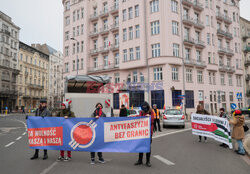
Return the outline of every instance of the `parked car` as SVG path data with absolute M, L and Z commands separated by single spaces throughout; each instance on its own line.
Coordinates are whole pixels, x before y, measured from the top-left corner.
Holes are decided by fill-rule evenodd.
M 179 126 L 183 128 L 185 128 L 185 117 L 181 110 L 175 109 L 167 109 L 169 110 L 165 110 L 163 114 L 163 127 L 165 128 L 169 126 Z
M 129 116 L 127 117 L 134 117 L 139 116 L 140 112 L 139 114 L 140 110 L 138 109 L 132 109 L 134 110 L 130 109 L 127 111 L 129 112 Z
M 244 107 L 246 108 L 241 108 L 237 110 L 241 110 L 242 114 L 247 115 L 250 117 L 250 108 Z M 235 110 L 232 110 L 231 113 L 232 115 Z

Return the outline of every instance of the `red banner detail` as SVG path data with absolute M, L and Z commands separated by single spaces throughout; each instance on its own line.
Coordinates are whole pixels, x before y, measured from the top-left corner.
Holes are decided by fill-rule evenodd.
M 217 127 L 216 124 L 213 123 L 210 125 L 205 124 L 195 123 L 192 122 L 192 128 L 195 129 L 203 131 L 214 132 L 216 129 L 217 131 Z
M 63 127 L 50 127 L 46 128 L 29 128 L 28 131 L 28 135 L 29 143 L 30 147 L 43 146 L 62 146 L 63 144 Z

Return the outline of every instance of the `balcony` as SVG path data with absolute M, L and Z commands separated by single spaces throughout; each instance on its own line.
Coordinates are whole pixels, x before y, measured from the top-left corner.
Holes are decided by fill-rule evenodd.
M 225 65 L 219 65 L 219 71 L 223 72 L 227 72 L 231 73 L 235 72 L 235 68 L 231 66 Z
M 100 15 L 98 16 L 102 17 L 100 18 L 107 17 L 109 16 L 109 12 L 108 9 L 103 9 L 105 10 L 100 11 Z
M 244 50 L 245 54 L 246 53 L 250 52 L 250 46 L 245 46 L 243 50 Z
M 27 72 L 25 72 L 25 76 L 28 76 L 30 74 Z
M 232 23 L 232 20 L 229 16 L 225 15 L 224 16 L 224 22 L 230 24 Z
M 33 84 L 29 83 L 31 84 L 28 84 L 29 89 L 30 88 L 37 89 L 44 89 L 44 86 Z
M 119 49 L 119 44 L 111 44 L 111 46 L 110 50 L 113 51 L 118 51 Z
M 203 68 L 205 68 L 207 66 L 205 61 L 200 60 L 196 60 L 195 63 L 196 67 Z
M 189 37 L 184 37 L 184 41 L 183 39 L 184 44 L 188 45 L 192 45 L 191 46 L 195 44 L 195 40 L 193 38 Z
M 198 19 L 194 19 L 193 21 L 194 27 L 198 28 L 199 29 L 203 29 L 204 27 L 204 23 Z
M 193 4 L 193 8 L 198 11 L 200 11 L 204 10 L 203 4 L 202 4 L 197 0 L 198 1 L 194 1 Z
M 235 55 L 234 54 L 233 50 L 229 48 L 227 48 L 226 51 L 226 55 L 231 56 Z
M 233 40 L 232 34 L 228 32 L 221 29 L 217 29 L 217 35 L 220 36 L 224 37 L 231 40 L 232 38 Z
M 227 53 L 227 49 L 222 47 L 219 47 L 218 49 L 218 53 L 221 54 L 226 54 Z
M 110 13 L 113 14 L 117 14 L 119 11 L 119 5 L 115 5 L 110 8 Z
M 28 95 L 24 95 L 23 98 L 24 99 L 30 99 L 32 98 Z
M 250 60 L 245 60 L 245 66 L 249 66 L 250 64 Z
M 200 40 L 195 40 L 195 47 L 200 48 L 205 48 L 205 42 L 204 42 Z
M 188 66 L 195 66 L 196 64 L 195 60 L 193 59 L 185 59 L 184 62 L 185 65 Z
M 192 0 L 182 0 L 182 4 L 185 5 L 186 5 L 190 7 L 194 4 L 193 3 Z
M 99 52 L 102 53 L 108 53 L 110 49 L 108 48 L 110 47 L 106 46 L 104 47 L 100 47 Z
M 219 12 L 217 12 L 216 15 L 216 19 L 219 20 L 223 21 L 224 19 L 224 15 Z
M 193 23 L 194 23 L 192 18 L 190 16 L 186 15 L 184 15 L 182 20 L 184 24 L 189 25 L 193 25 Z
M 9 81 L 11 81 L 10 76 L 5 75 L 1 75 L 3 76 L 1 77 L 3 81 L 11 82 Z
M 10 32 L 8 30 L 2 29 L 1 28 L 0 32 L 5 34 L 9 36 L 10 36 Z
M 115 23 L 110 26 L 110 31 L 114 32 L 119 31 L 119 23 Z
M 106 27 L 101 28 L 100 30 L 100 34 L 103 35 L 108 34 L 109 33 L 109 29 L 107 25 Z
M 89 67 L 88 69 L 88 73 L 94 73 L 98 72 L 109 71 L 114 70 L 119 68 L 119 65 L 113 63 L 113 64 L 106 65 L 102 65 L 97 67 Z
M 94 37 L 98 37 L 99 33 L 97 29 L 95 30 L 90 32 L 89 37 L 93 38 Z
M 95 14 L 91 14 L 90 17 L 90 21 L 94 21 L 98 20 L 99 17 L 97 13 L 93 13 Z
M 246 75 L 246 81 L 250 81 L 250 75 L 248 75 L 250 74 Z
M 95 49 L 91 49 L 90 51 L 90 55 L 93 55 L 91 56 L 96 55 L 98 54 L 98 49 L 96 47 Z

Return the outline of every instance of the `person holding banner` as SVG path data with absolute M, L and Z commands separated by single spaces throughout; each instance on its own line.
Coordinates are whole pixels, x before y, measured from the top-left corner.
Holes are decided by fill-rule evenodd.
M 41 99 L 40 101 L 40 105 L 38 109 L 36 110 L 35 115 L 36 116 L 46 117 L 50 117 L 51 115 L 50 111 L 47 108 L 47 103 L 46 99 Z M 35 155 L 34 153 L 33 157 L 29 158 L 32 160 L 37 159 L 39 155 L 39 149 L 36 149 L 35 151 Z M 44 151 L 44 155 L 43 160 L 45 160 L 49 157 L 48 156 L 46 148 Z
M 197 109 L 196 113 L 198 114 L 205 115 L 210 115 L 210 113 L 209 112 L 205 110 L 203 106 L 199 104 L 198 106 L 197 104 Z M 202 140 L 202 136 L 199 136 L 199 142 L 203 141 Z M 206 144 L 207 140 L 207 137 L 204 137 L 204 141 Z
M 61 104 L 61 110 L 57 115 L 57 117 L 64 117 L 66 119 L 71 118 L 75 118 L 75 116 L 74 112 L 71 111 L 70 108 L 71 101 L 66 100 L 66 101 Z M 71 151 L 67 151 L 67 156 L 68 157 L 64 158 L 64 151 L 62 150 L 60 151 L 60 155 L 57 160 L 58 161 L 67 161 L 71 160 Z
M 126 105 L 122 104 L 119 115 L 119 117 L 127 117 L 129 114 L 128 109 L 124 106 Z
M 236 140 L 238 144 L 238 150 L 234 151 L 238 154 L 241 155 L 245 155 L 245 151 L 242 141 L 244 138 L 244 130 L 243 126 L 245 121 L 245 117 L 244 116 L 240 110 L 236 110 L 233 114 L 233 120 L 230 120 L 229 123 L 233 125 L 232 138 Z
M 144 102 L 141 106 L 142 111 L 140 111 L 140 115 L 138 116 L 146 116 L 151 117 L 151 144 L 152 142 L 152 138 L 154 126 L 154 115 L 155 115 L 152 109 L 147 102 Z M 146 153 L 146 166 L 151 167 L 150 159 L 151 153 L 151 146 L 150 148 L 150 152 L 148 153 Z M 133 165 L 142 165 L 143 163 L 143 153 L 139 153 L 139 157 L 138 161 Z
M 97 119 L 101 117 L 106 117 L 106 114 L 102 111 L 103 107 L 104 106 L 100 103 L 98 103 L 96 104 L 96 108 L 95 110 L 91 116 L 96 118 Z M 102 155 L 102 152 L 98 152 L 97 155 L 98 153 L 99 162 L 104 164 L 105 162 Z M 94 165 L 95 163 L 95 152 L 92 152 L 90 153 L 91 157 L 91 164 Z
M 219 117 L 223 118 L 227 118 L 225 119 L 229 120 L 229 116 L 225 113 L 225 109 L 224 108 L 220 108 L 220 113 Z M 219 145 L 222 147 L 227 148 L 229 147 L 227 144 L 223 143 Z

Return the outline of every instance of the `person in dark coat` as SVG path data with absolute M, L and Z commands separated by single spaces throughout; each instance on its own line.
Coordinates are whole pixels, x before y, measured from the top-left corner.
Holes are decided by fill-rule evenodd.
M 128 111 L 124 104 L 121 106 L 121 107 L 119 115 L 119 117 L 127 117 L 129 115 L 128 112 Z
M 140 111 L 140 115 L 138 116 L 144 116 L 151 117 L 151 144 L 152 142 L 152 138 L 154 126 L 154 112 L 153 112 L 151 107 L 150 106 L 147 102 L 144 102 L 141 106 L 142 111 Z M 150 152 L 148 153 L 146 153 L 146 165 L 149 167 L 151 167 L 150 159 L 151 153 L 151 146 L 150 148 Z M 143 163 L 143 153 L 139 153 L 139 157 L 138 161 L 133 165 L 142 165 Z
M 38 109 L 36 109 L 35 116 L 48 117 L 52 116 L 51 115 L 50 111 L 47 108 L 47 103 L 46 99 L 41 99 L 40 101 L 40 105 Z M 36 149 L 35 151 L 35 155 L 34 153 L 33 157 L 29 158 L 32 160 L 37 159 L 39 155 L 39 149 Z M 46 148 L 44 151 L 44 155 L 43 160 L 45 160 L 49 157 L 48 156 Z
M 220 108 L 220 113 L 219 117 L 228 119 L 229 121 L 229 118 L 227 114 L 226 113 L 224 108 Z M 223 143 L 219 145 L 222 147 L 227 148 L 229 147 L 227 144 Z
M 101 103 L 97 103 L 96 105 L 96 109 L 95 110 L 92 114 L 91 116 L 97 119 L 101 117 L 106 117 L 106 115 L 103 111 L 102 108 L 103 110 L 103 105 Z M 97 155 L 98 153 L 99 162 L 101 163 L 105 163 L 105 162 L 103 158 L 102 152 L 98 152 Z M 95 164 L 95 152 L 92 152 L 90 153 L 91 157 L 91 163 L 92 165 Z
M 198 106 L 197 104 L 197 109 L 196 113 L 198 114 L 205 115 L 210 115 L 210 113 L 209 112 L 205 110 L 203 106 L 199 104 Z M 202 140 L 202 136 L 199 136 L 199 142 L 203 141 Z M 207 137 L 204 137 L 204 141 L 206 144 L 207 140 Z
M 71 101 L 66 101 L 62 103 L 61 106 L 61 110 L 62 111 L 58 112 L 57 117 L 64 117 L 66 119 L 71 118 L 75 118 L 75 116 L 74 111 L 73 113 L 70 109 L 70 105 Z M 60 155 L 57 160 L 58 161 L 67 161 L 71 160 L 71 151 L 67 151 L 67 156 L 68 157 L 64 158 L 64 151 L 62 150 L 60 151 Z

